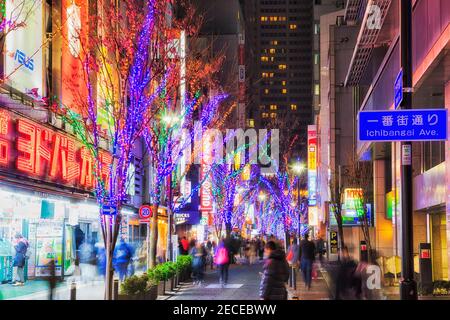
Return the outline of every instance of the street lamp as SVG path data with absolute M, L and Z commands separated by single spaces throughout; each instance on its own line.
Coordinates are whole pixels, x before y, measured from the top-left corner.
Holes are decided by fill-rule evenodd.
M 259 198 L 260 202 L 264 202 L 265 201 L 267 197 L 265 193 L 261 192 L 260 193 L 258 196 L 258 200 Z
M 168 181 L 166 182 L 168 185 L 168 237 L 167 246 L 168 244 L 167 252 L 168 260 L 171 261 L 173 260 L 172 239 L 172 230 L 173 220 L 172 203 L 173 199 L 172 190 L 172 173 L 170 173 L 168 177 Z M 165 123 L 168 129 L 174 126 L 178 123 L 179 119 L 176 115 L 173 115 L 169 113 L 164 115 L 161 119 L 163 123 Z M 172 160 L 171 153 L 169 149 L 169 164 Z

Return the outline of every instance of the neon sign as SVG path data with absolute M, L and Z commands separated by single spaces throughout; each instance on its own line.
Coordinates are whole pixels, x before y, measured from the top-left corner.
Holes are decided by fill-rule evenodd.
M 74 138 L 66 134 L 41 125 L 30 120 L 15 116 L 4 110 L 0 110 L 0 169 L 8 169 L 21 174 L 51 182 L 57 183 L 88 190 L 92 189 L 95 185 L 94 172 L 94 160 L 89 150 Z M 105 151 L 99 151 L 99 158 L 102 164 L 101 178 L 107 183 L 109 179 L 109 166 L 112 162 L 112 156 Z

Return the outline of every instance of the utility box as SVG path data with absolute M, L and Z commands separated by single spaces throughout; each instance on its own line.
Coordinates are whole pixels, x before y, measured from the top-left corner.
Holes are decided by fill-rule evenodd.
M 422 294 L 432 294 L 433 292 L 432 266 L 432 258 L 431 243 L 419 243 L 419 252 L 420 282 L 422 290 Z
M 368 262 L 368 252 L 367 245 L 366 241 L 360 241 L 360 261 L 363 262 Z

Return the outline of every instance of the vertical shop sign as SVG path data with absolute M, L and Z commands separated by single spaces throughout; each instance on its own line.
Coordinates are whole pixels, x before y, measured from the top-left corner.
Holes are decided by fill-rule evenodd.
M 316 206 L 317 202 L 317 191 L 316 193 L 317 185 L 317 129 L 316 125 L 309 125 L 308 128 L 308 188 L 308 200 L 309 206 Z

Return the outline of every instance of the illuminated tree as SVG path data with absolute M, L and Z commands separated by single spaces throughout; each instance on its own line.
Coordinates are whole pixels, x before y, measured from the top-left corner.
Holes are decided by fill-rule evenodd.
M 126 0 L 118 2 L 111 0 L 100 0 L 86 8 L 80 8 L 89 11 L 89 22 L 86 28 L 77 30 L 78 37 L 68 45 L 77 47 L 77 58 L 81 67 L 82 87 L 79 83 L 65 84 L 70 88 L 76 108 L 64 104 L 56 97 L 51 105 L 51 109 L 72 127 L 74 133 L 82 140 L 86 147 L 83 155 L 92 166 L 95 179 L 92 183 L 100 209 L 102 230 L 105 242 L 107 263 L 105 298 L 112 299 L 112 257 L 122 217 L 120 210 L 127 199 L 126 194 L 129 168 L 132 160 L 133 149 L 147 127 L 158 113 L 160 108 L 157 100 L 173 77 L 176 67 L 171 61 L 160 56 L 161 48 L 168 48 L 168 43 L 160 37 L 161 31 L 168 28 L 165 19 L 168 1 L 159 0 Z M 106 214 L 107 208 L 116 208 L 116 214 Z

